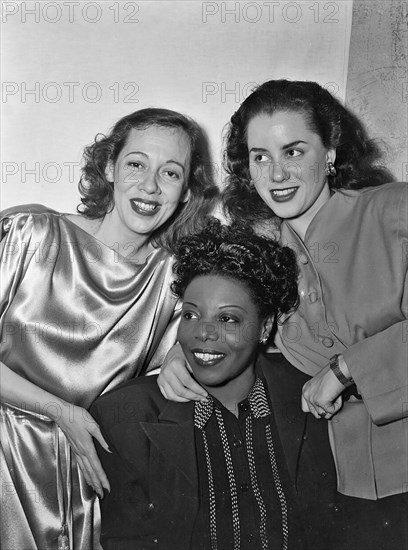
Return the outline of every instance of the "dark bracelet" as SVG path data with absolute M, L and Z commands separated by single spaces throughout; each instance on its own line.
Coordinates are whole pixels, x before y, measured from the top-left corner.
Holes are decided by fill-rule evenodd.
M 351 386 L 355 383 L 354 382 L 352 378 L 348 378 L 344 375 L 339 366 L 338 354 L 335 354 L 330 360 L 330 368 L 333 372 L 337 378 L 345 387 L 346 388 Z

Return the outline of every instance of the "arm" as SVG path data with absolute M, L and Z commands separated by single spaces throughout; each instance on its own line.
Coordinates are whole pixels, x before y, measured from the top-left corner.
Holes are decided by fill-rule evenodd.
M 103 494 L 103 487 L 109 488 L 109 484 L 101 466 L 94 447 L 93 437 L 98 439 L 105 445 L 97 425 L 85 409 L 66 402 L 55 395 L 48 392 L 11 370 L 4 363 L 0 363 L 0 401 L 35 412 L 40 412 L 56 422 L 65 434 L 77 459 L 78 464 L 81 469 L 88 484 L 92 486 L 98 494 Z M 41 232 L 33 237 L 32 230 L 32 221 L 28 213 L 19 214 L 18 209 L 12 209 L 2 214 L 0 231 L 2 239 L 0 245 L 1 283 L 0 312 L 5 311 L 14 296 L 27 267 L 35 253 L 35 243 L 43 237 Z M 31 247 L 27 247 L 25 243 L 34 242 Z M 33 211 L 45 209 L 33 207 Z
M 377 194 L 370 202 L 371 208 L 366 210 L 366 202 L 361 203 L 365 209 L 358 212 L 360 220 L 365 211 L 369 212 L 365 228 L 370 230 L 364 237 L 364 252 L 361 264 L 357 262 L 359 277 L 353 290 L 354 304 L 367 316 L 361 315 L 359 325 L 353 330 L 360 336 L 343 353 L 340 367 L 344 375 L 352 377 L 373 422 L 378 425 L 398 420 L 408 416 L 407 398 L 408 392 L 408 203 L 408 188 L 406 183 L 380 187 Z M 331 384 L 327 367 L 322 372 L 315 376 L 303 392 L 313 389 L 318 394 L 315 403 L 324 407 L 342 393 L 342 389 L 335 390 Z M 365 302 L 359 300 L 358 290 L 363 285 L 367 285 L 369 292 L 365 292 Z M 352 236 L 358 243 L 360 233 L 355 230 Z M 356 261 L 350 253 L 345 260 L 349 262 Z M 372 274 L 370 270 L 372 265 L 376 265 L 376 271 Z M 384 312 L 381 305 L 374 308 L 372 304 L 383 304 Z M 370 263 L 371 256 L 377 260 Z
M 351 346 L 343 355 L 358 389 L 363 398 L 366 407 L 374 423 L 379 425 L 407 417 L 408 413 L 407 399 L 408 391 L 408 319 L 395 324 L 384 330 Z
M 408 319 L 403 320 L 395 323 L 385 329 L 354 344 L 344 351 L 339 362 L 340 369 L 347 378 L 352 377 L 368 411 L 374 423 L 378 425 L 398 420 L 408 416 L 407 396 L 408 388 Z M 302 394 L 302 409 L 306 412 L 312 412 L 317 418 L 323 411 L 327 412 L 326 418 L 330 418 L 341 408 L 342 402 L 341 395 L 345 388 L 336 378 L 327 365 L 323 370 L 305 384 Z M 402 311 L 408 307 L 408 275 L 404 286 L 405 290 L 402 294 Z M 402 315 L 408 316 L 407 310 Z
M 301 401 L 303 411 L 312 413 L 317 419 L 322 418 L 330 419 L 342 408 L 342 393 L 346 388 L 338 379 L 328 365 L 310 380 L 303 385 Z M 339 355 L 339 366 L 341 371 L 346 378 L 352 378 L 342 355 Z
M 158 379 L 158 384 L 161 392 L 166 399 L 174 401 L 186 402 L 191 400 L 204 401 L 207 399 L 207 393 L 193 378 L 188 364 L 186 360 L 180 344 L 176 343 L 169 351 L 161 368 L 161 372 Z
M 109 483 L 96 454 L 93 438 L 97 439 L 104 448 L 108 450 L 108 446 L 104 440 L 98 426 L 86 409 L 66 402 L 54 395 L 42 389 L 13 371 L 0 361 L 0 398 L 1 402 L 44 414 L 57 423 L 66 436 L 75 455 L 86 480 L 100 496 L 103 496 L 103 488 L 110 489 Z
M 353 379 L 368 411 L 374 423 L 379 425 L 408 417 L 407 395 L 408 387 L 408 321 L 403 321 L 355 344 L 346 350 L 340 358 L 340 367 L 344 375 Z M 342 405 L 342 399 L 341 395 L 345 388 L 336 378 L 330 368 L 326 366 L 321 372 L 316 375 L 303 387 L 302 396 L 302 411 L 310 412 L 317 418 L 326 412 L 325 418 L 330 418 L 339 411 Z

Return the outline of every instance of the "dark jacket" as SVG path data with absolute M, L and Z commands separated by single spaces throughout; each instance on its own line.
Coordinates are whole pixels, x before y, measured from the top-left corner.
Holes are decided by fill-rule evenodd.
M 191 534 L 198 508 L 198 479 L 196 463 L 193 417 L 194 402 L 180 403 L 168 401 L 159 392 L 156 376 L 148 376 L 133 380 L 97 399 L 90 412 L 99 424 L 112 452 L 108 453 L 98 446 L 98 452 L 112 488 L 111 493 L 101 501 L 102 519 L 101 542 L 105 550 L 143 550 L 153 548 L 167 550 L 189 550 Z M 327 424 L 301 412 L 300 402 L 301 390 L 308 377 L 291 366 L 282 354 L 260 355 L 257 365 L 266 382 L 288 470 L 298 497 L 304 523 L 306 548 L 327 550 L 323 529 L 329 524 L 325 514 L 330 514 L 335 487 L 335 475 L 327 435 Z

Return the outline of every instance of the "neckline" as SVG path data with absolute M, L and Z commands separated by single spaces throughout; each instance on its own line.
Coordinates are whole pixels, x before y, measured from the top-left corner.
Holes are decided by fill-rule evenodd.
M 321 214 L 325 209 L 326 206 L 331 202 L 333 198 L 337 196 L 337 190 L 334 190 L 328 200 L 321 206 L 312 219 L 309 224 L 306 230 L 305 235 L 303 240 L 298 233 L 288 222 L 289 221 L 284 218 L 283 223 L 291 232 L 295 234 L 304 245 L 308 240 L 313 229 L 313 227 L 316 223 L 315 221 Z
M 89 237 L 109 251 L 112 252 L 119 257 L 125 262 L 130 263 L 136 266 L 140 267 L 144 267 L 148 262 L 153 255 L 163 249 L 159 248 L 155 248 L 148 254 L 143 262 L 138 261 L 137 259 L 133 259 L 123 255 L 117 250 L 109 246 L 82 227 L 67 217 L 71 214 L 69 213 L 61 213 L 60 216 L 71 226 L 77 229 L 82 233 L 88 237 Z

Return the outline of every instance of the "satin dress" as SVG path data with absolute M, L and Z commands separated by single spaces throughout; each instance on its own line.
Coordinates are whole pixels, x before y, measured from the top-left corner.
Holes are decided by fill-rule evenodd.
M 66 401 L 88 409 L 95 398 L 128 379 L 140 375 L 161 364 L 167 351 L 175 343 L 180 307 L 170 288 L 173 261 L 169 253 L 161 249 L 155 249 L 142 264 L 126 259 L 68 220 L 66 216 L 36 204 L 8 210 L 2 214 L 1 269 L 1 361 L 18 374 Z M 0 454 L 1 476 L 1 547 L 5 550 L 89 550 L 99 548 L 99 507 L 93 491 L 85 482 L 63 433 L 40 406 L 35 412 L 26 411 L 23 402 L 18 408 L 2 403 L 0 417 L 1 445 Z M 46 407 L 55 408 L 57 404 L 49 403 Z

